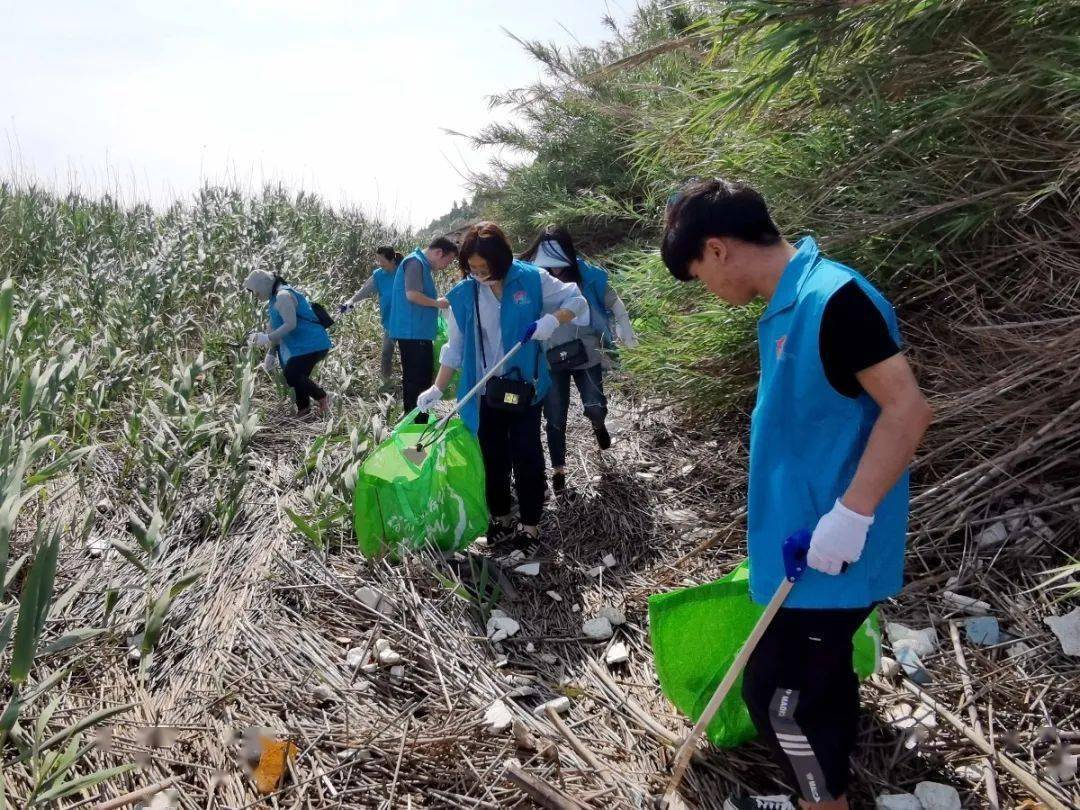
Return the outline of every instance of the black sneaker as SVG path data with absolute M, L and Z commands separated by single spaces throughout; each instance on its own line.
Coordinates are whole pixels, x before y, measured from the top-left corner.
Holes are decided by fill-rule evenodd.
M 509 554 L 520 552 L 524 561 L 531 559 L 540 550 L 540 540 L 539 535 L 535 536 L 527 532 L 519 525 L 514 531 L 499 542 L 498 547 L 500 553 Z
M 606 450 L 610 448 L 612 442 L 611 437 L 604 423 L 592 426 L 596 437 L 598 445 L 601 450 Z
M 489 548 L 503 542 L 515 534 L 515 527 L 513 523 L 504 523 L 493 520 L 489 522 L 486 538 L 487 537 Z
M 796 810 L 795 806 L 787 795 L 776 795 L 774 796 L 759 796 L 731 797 L 727 798 L 723 806 L 723 810 Z
M 565 472 L 554 472 L 552 476 L 552 487 L 553 491 L 556 495 L 560 495 L 564 493 L 566 489 L 566 476 Z

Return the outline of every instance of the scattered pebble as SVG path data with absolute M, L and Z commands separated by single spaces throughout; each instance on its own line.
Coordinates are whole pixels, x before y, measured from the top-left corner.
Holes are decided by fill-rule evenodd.
M 98 535 L 93 535 L 88 540 L 87 545 L 87 549 L 91 558 L 99 558 L 109 549 L 110 545 L 108 540 Z
M 569 698 L 563 696 L 547 701 L 541 704 L 534 709 L 534 715 L 538 717 L 543 717 L 548 707 L 552 708 L 556 713 L 563 714 L 569 711 L 571 704 Z
M 360 602 L 370 609 L 378 612 L 385 616 L 389 616 L 393 614 L 394 610 L 394 606 L 391 600 L 378 590 L 369 586 L 363 586 L 356 591 L 355 596 Z
M 585 621 L 582 626 L 582 632 L 586 637 L 596 640 L 606 640 L 611 638 L 613 634 L 613 630 L 610 620 L 602 616 Z
M 626 623 L 625 613 L 620 609 L 613 606 L 603 605 L 598 612 L 598 616 L 609 619 L 608 620 L 612 626 L 619 626 Z
M 905 647 L 910 649 L 919 656 L 929 656 L 936 650 L 938 643 L 936 630 L 932 627 L 916 630 L 899 623 L 891 622 L 886 625 L 886 631 L 895 652 Z
M 1009 658 L 1013 658 L 1021 656 L 1029 652 L 1031 649 L 1027 643 L 1021 641 L 1008 647 L 1006 653 Z
M 328 684 L 320 684 L 314 688 L 313 693 L 312 693 L 315 700 L 320 703 L 331 703 L 334 699 L 334 693 Z
M 562 596 L 556 591 L 549 590 L 545 594 L 550 597 L 553 601 L 558 602 L 562 602 L 563 600 Z
M 973 644 L 981 646 L 993 646 L 999 643 L 1001 634 L 998 620 L 993 617 L 980 616 L 968 618 L 964 623 L 967 638 Z
M 548 653 L 544 653 L 539 656 L 539 660 L 550 665 L 556 664 L 558 660 L 555 655 Z
M 933 710 L 923 704 L 915 705 L 905 702 L 900 702 L 887 708 L 885 712 L 886 717 L 894 728 L 905 733 L 906 737 L 904 745 L 906 749 L 911 750 L 927 739 L 933 730 L 937 728 L 937 718 Z
M 517 566 L 514 570 L 516 573 L 527 576 L 538 576 L 540 572 L 540 563 L 536 562 L 532 562 Z
M 950 591 L 945 591 L 942 595 L 942 600 L 961 610 L 970 614 L 982 615 L 988 613 L 990 609 L 990 605 L 986 602 Z
M 498 734 L 504 732 L 511 726 L 513 719 L 511 712 L 503 700 L 497 700 L 489 706 L 485 713 L 484 720 L 487 731 L 492 734 Z
M 1060 616 L 1048 616 L 1044 620 L 1059 640 L 1064 654 L 1072 656 L 1080 656 L 1080 607 L 1076 607 L 1068 614 Z
M 365 660 L 365 650 L 359 646 L 351 649 L 347 652 L 346 661 L 347 666 L 351 669 L 354 669 L 360 666 Z
M 521 720 L 513 719 L 512 730 L 517 750 L 532 751 L 537 751 L 537 743 L 535 738 Z
M 947 785 L 926 781 L 918 784 L 914 790 L 915 795 L 921 803 L 924 810 L 962 810 L 961 800 L 956 789 Z
M 1068 782 L 1076 777 L 1078 769 L 1078 755 L 1064 752 L 1059 752 L 1051 763 L 1047 765 L 1047 770 L 1054 779 L 1059 782 Z
M 520 626 L 518 622 L 506 616 L 500 611 L 492 611 L 486 627 L 488 639 L 494 643 L 497 643 L 515 635 L 520 630 Z
M 627 662 L 629 657 L 628 650 L 625 643 L 621 642 L 617 642 L 607 649 L 605 660 L 608 665 L 614 665 Z
M 1004 542 L 1008 537 L 1008 530 L 1004 522 L 999 521 L 982 530 L 975 538 L 976 545 L 980 548 L 990 548 Z
M 887 656 L 882 656 L 880 660 L 880 671 L 882 676 L 888 679 L 894 679 L 900 675 L 901 671 L 901 665 L 894 659 Z
M 391 678 L 395 681 L 399 681 L 403 680 L 405 673 L 405 667 L 400 665 L 391 667 L 390 672 Z
M 526 646 L 526 652 L 530 653 L 534 653 L 536 649 L 535 644 L 529 641 Z
M 900 794 L 885 794 L 877 797 L 875 803 L 875 810 L 923 810 L 922 804 L 916 796 L 908 793 Z

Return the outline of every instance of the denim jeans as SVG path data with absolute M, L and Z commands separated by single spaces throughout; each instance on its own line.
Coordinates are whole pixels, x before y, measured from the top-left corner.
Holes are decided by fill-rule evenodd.
M 607 401 L 603 392 L 602 367 L 598 364 L 587 368 L 570 371 L 551 371 L 551 385 L 544 401 L 544 410 L 548 447 L 552 468 L 564 467 L 566 460 L 566 432 L 570 395 L 570 382 L 572 377 L 580 395 L 585 415 L 594 427 L 604 425 L 607 412 Z
M 392 371 L 393 358 L 396 341 L 390 337 L 388 333 L 384 330 L 380 359 L 380 373 L 383 383 L 387 382 L 391 379 Z

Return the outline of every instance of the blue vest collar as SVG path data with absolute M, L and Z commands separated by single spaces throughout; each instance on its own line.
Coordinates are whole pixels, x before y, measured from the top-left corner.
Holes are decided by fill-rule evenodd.
M 778 285 L 760 321 L 765 321 L 794 305 L 799 291 L 809 272 L 820 258 L 819 248 L 812 237 L 806 236 L 796 244 L 797 251 L 785 267 Z

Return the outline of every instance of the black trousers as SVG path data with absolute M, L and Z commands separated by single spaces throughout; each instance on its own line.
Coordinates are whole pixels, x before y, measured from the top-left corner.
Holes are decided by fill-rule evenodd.
M 520 414 L 491 408 L 482 396 L 480 400 L 478 437 L 484 461 L 486 476 L 486 498 L 489 510 L 493 518 L 508 515 L 511 509 L 511 473 L 516 489 L 521 523 L 528 526 L 538 525 L 541 519 L 546 488 L 545 465 L 540 429 L 541 405 L 537 404 Z
M 311 399 L 322 400 L 326 395 L 325 391 L 309 378 L 316 365 L 328 355 L 327 349 L 315 352 L 291 357 L 285 367 L 283 372 L 287 384 L 294 389 L 295 400 L 298 410 L 302 411 L 310 407 Z
M 807 803 L 837 799 L 846 794 L 850 775 L 850 757 L 856 745 L 860 687 L 852 666 L 853 636 L 872 608 L 852 609 L 780 609 L 751 656 L 744 673 L 743 696 L 757 731 L 772 750 L 774 759 Z
M 404 412 L 408 413 L 415 408 L 419 394 L 431 386 L 434 380 L 433 340 L 399 339 L 398 344 L 402 370 L 402 391 Z M 423 423 L 427 421 L 427 414 L 420 414 L 416 422 Z

